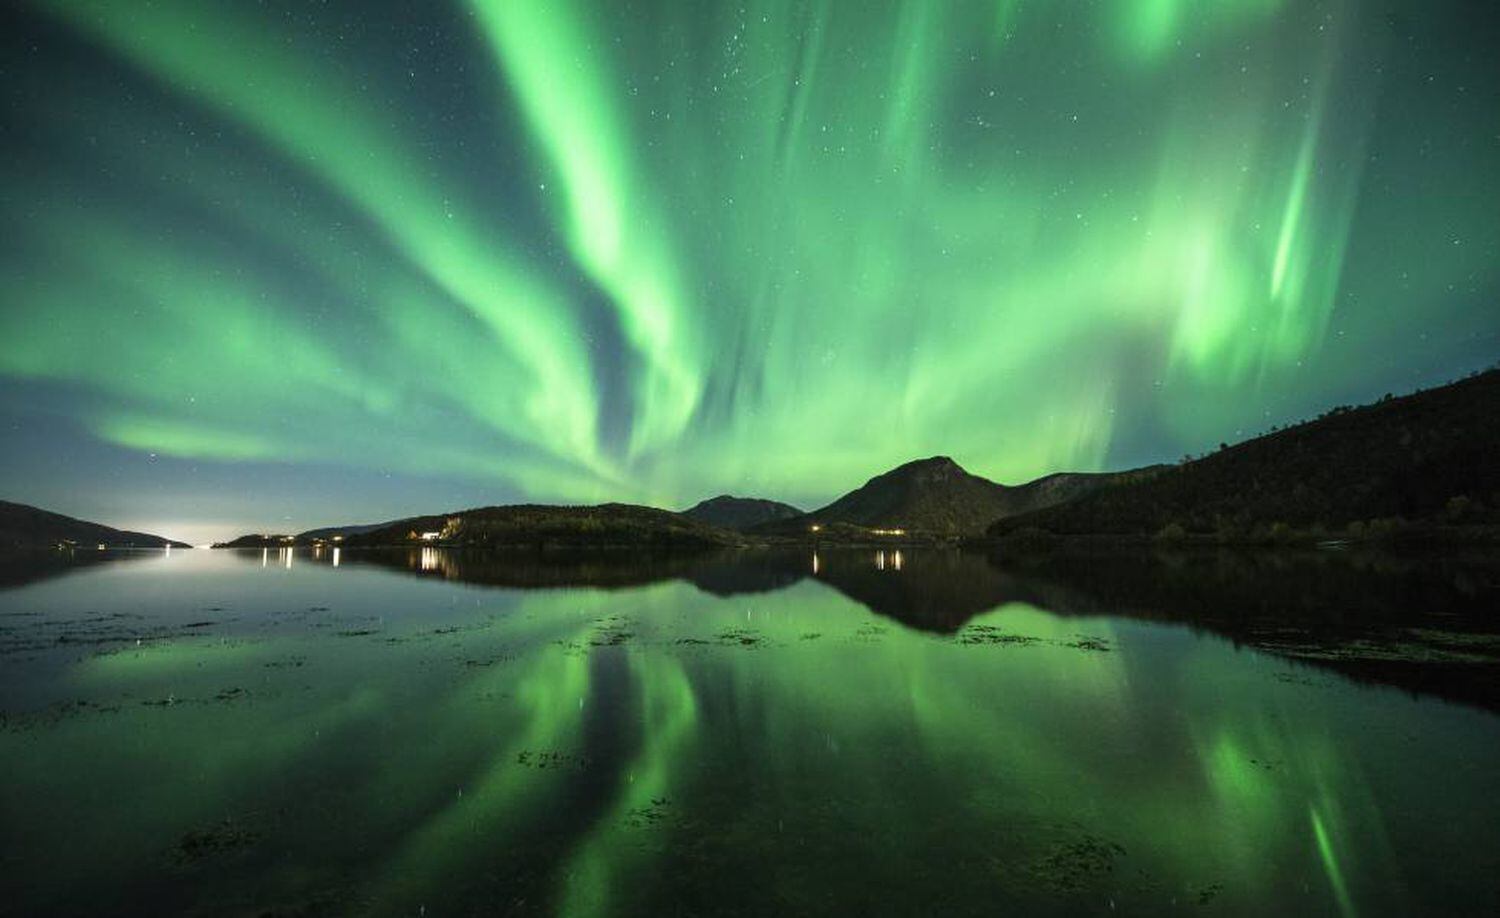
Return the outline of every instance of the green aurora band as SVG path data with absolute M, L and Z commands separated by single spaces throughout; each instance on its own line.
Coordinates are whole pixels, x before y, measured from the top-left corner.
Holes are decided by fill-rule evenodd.
M 31 15 L 115 68 L 98 78 L 62 63 L 33 63 L 37 98 L 23 111 L 38 139 L 7 165 L 0 377 L 66 394 L 64 413 L 102 442 L 164 457 L 383 469 L 493 483 L 535 499 L 687 502 L 729 488 L 818 501 L 913 456 L 945 453 L 1000 481 L 1170 458 L 1326 407 L 1330 401 L 1450 375 L 1492 359 L 1500 206 L 1497 77 L 1461 54 L 1439 61 L 1427 31 L 1463 28 L 1459 14 L 1405 3 L 1149 0 L 1024 2 L 516 3 L 498 0 L 380 15 L 167 0 L 150 4 L 36 0 Z

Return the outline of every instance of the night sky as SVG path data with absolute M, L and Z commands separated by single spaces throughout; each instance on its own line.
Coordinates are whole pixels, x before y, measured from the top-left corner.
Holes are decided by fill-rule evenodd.
M 631 500 L 678 508 L 724 490 L 817 505 L 901 461 L 938 453 L 1012 484 L 1052 471 L 1110 469 L 1179 458 L 1344 404 L 1451 380 L 1500 358 L 1500 15 L 1492 3 L 1283 0 L 598 2 L 52 2 L 7 4 L 0 40 L 4 106 L 0 187 L 0 496 L 95 520 L 196 540 L 506 502 Z

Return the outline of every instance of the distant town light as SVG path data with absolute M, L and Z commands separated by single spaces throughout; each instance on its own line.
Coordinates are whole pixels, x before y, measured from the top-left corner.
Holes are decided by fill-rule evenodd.
M 821 531 L 822 527 L 820 524 L 813 524 L 808 528 L 812 532 L 817 532 Z

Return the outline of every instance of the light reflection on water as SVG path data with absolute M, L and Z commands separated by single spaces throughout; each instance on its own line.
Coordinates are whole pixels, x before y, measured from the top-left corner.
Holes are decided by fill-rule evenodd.
M 332 913 L 503 910 L 588 914 L 673 911 L 950 913 L 1215 910 L 1352 914 L 1481 907 L 1496 895 L 1482 852 L 1500 808 L 1492 791 L 1500 722 L 1485 710 L 1348 681 L 1334 672 L 1236 646 L 1217 623 L 1188 626 L 1102 610 L 1071 594 L 970 559 L 897 550 L 736 557 L 722 562 L 471 557 L 427 546 L 407 554 L 275 553 L 183 552 L 106 565 L 0 593 L 4 641 L 3 824 L 0 849 L 20 911 L 324 909 Z

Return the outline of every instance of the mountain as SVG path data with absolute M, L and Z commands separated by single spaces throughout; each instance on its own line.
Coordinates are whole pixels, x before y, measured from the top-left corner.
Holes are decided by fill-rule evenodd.
M 728 495 L 720 495 L 701 502 L 682 512 L 683 516 L 713 526 L 736 530 L 746 530 L 759 525 L 803 516 L 803 511 L 791 505 L 766 499 L 736 497 Z
M 969 473 L 948 456 L 938 456 L 907 463 L 874 478 L 825 507 L 797 518 L 759 527 L 756 532 L 789 534 L 805 532 L 814 526 L 834 537 L 852 536 L 871 530 L 898 530 L 902 533 L 952 536 L 977 535 L 997 519 L 1062 502 L 1116 482 L 1149 477 L 1157 472 L 1156 467 L 1120 473 L 1056 473 L 1019 486 L 1006 486 Z
M 212 543 L 211 547 L 217 549 L 233 549 L 266 548 L 270 547 L 283 548 L 301 544 L 296 536 L 279 534 L 246 534 L 227 541 Z
M 1328 537 L 1492 535 L 1500 528 L 1500 370 L 1493 370 L 1443 386 L 1358 408 L 1338 407 L 1317 419 L 1268 434 L 1169 469 L 1145 479 L 1114 484 L 1059 505 L 999 520 L 989 530 L 995 537 L 1022 534 L 1194 537 L 1233 541 Z
M 1166 470 L 1170 466 L 1155 465 L 1119 472 L 1101 472 L 1095 473 L 1061 472 L 1047 475 L 1022 485 L 1009 488 L 1012 496 L 1012 504 L 1005 515 L 1012 516 L 1064 503 L 1107 486 L 1148 479 Z
M 896 529 L 958 534 L 977 532 L 1007 512 L 1010 506 L 1008 489 L 984 478 L 970 474 L 949 457 L 938 456 L 906 463 L 874 478 L 828 505 L 807 515 L 800 522 L 809 525 L 847 524 L 872 529 Z
M 411 521 L 411 517 L 379 523 L 324 527 L 305 531 L 295 534 L 266 533 L 246 534 L 228 541 L 214 543 L 212 547 L 233 549 L 250 548 L 305 546 L 328 541 L 342 541 L 350 536 L 361 535 L 379 530 L 398 527 Z
M 461 547 L 636 548 L 705 549 L 739 544 L 742 540 L 736 533 L 701 523 L 684 515 L 650 507 L 612 503 L 595 506 L 518 505 L 477 508 L 439 515 L 414 517 L 377 529 L 344 537 L 344 544 L 355 548 L 429 543 Z
M 647 548 L 686 549 L 737 546 L 744 541 L 734 532 L 694 520 L 682 514 L 637 505 L 608 504 L 593 506 L 512 505 L 477 508 L 440 514 L 411 517 L 380 524 L 320 528 L 295 535 L 273 534 L 251 534 L 213 545 L 217 548 L 250 548 L 302 546 L 337 538 L 344 546 L 364 548 L 428 545 L 451 547 L 542 547 L 550 549 Z
M 299 543 L 307 543 L 319 540 L 325 541 L 369 532 L 399 524 L 405 520 L 390 520 L 384 522 L 368 524 L 325 527 L 307 530 L 296 535 L 295 540 Z
M 170 547 L 191 548 L 188 544 L 152 534 L 121 530 L 100 524 L 81 520 L 22 504 L 0 501 L 0 548 L 23 549 L 54 548 L 67 543 L 89 548 L 103 545 L 113 548 L 129 547 L 150 548 Z

